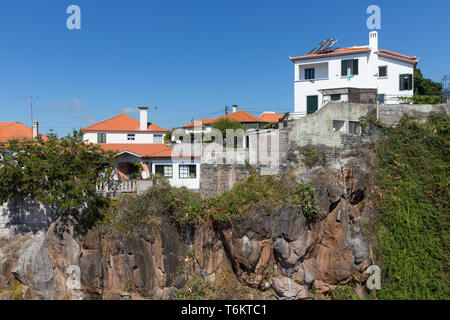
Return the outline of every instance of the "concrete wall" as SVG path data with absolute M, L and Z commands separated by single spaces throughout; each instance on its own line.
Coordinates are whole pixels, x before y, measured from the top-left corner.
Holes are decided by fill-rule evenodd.
M 426 120 L 431 112 L 436 113 L 442 114 L 450 116 L 449 108 L 449 104 L 433 105 L 384 105 L 378 105 L 378 119 L 383 123 L 389 125 L 396 125 L 403 116 L 407 114 L 412 117 L 421 121 Z
M 312 145 L 318 145 L 336 148 L 341 148 L 343 145 L 343 139 L 348 138 L 353 140 L 356 136 L 360 137 L 362 135 L 354 135 L 349 133 L 349 121 L 359 122 L 361 117 L 369 115 L 376 115 L 376 105 L 329 102 L 325 107 L 312 114 L 302 118 L 288 121 L 288 134 L 289 144 L 301 147 Z M 344 131 L 337 131 L 333 129 L 333 120 L 344 121 Z

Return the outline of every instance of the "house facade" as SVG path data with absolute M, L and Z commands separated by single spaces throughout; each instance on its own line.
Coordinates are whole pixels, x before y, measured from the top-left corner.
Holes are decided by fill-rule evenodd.
M 294 100 L 295 111 L 293 115 L 302 117 L 315 112 L 330 101 L 336 101 L 362 103 L 386 103 L 397 104 L 403 102 L 397 97 L 409 97 L 413 95 L 413 72 L 418 62 L 415 56 L 408 56 L 390 51 L 378 49 L 378 32 L 374 31 L 369 33 L 369 45 L 335 49 L 291 58 L 295 68 L 294 93 Z
M 140 121 L 124 114 L 117 116 L 82 129 L 85 142 L 98 144 L 104 151 L 112 151 L 116 153 L 116 160 L 113 170 L 112 180 L 119 181 L 146 180 L 157 174 L 166 177 L 171 185 L 177 187 L 186 187 L 193 190 L 199 190 L 200 172 L 200 158 L 188 155 L 179 156 L 174 154 L 172 148 L 164 144 L 163 136 L 168 130 L 147 121 L 147 107 L 139 107 Z
M 148 117 L 148 107 L 139 107 L 140 120 L 137 120 L 123 113 L 114 117 L 81 129 L 84 133 L 84 140 L 90 143 L 99 143 L 134 144 L 132 143 L 141 144 L 145 143 L 158 144 L 163 144 L 163 137 L 168 130 L 147 121 Z

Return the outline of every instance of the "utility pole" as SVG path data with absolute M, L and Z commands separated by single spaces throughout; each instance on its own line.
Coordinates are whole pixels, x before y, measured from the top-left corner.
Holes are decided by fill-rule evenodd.
M 33 127 L 33 110 L 32 112 L 33 104 L 33 96 L 29 96 L 30 100 L 30 109 L 31 123 L 31 127 Z M 36 100 L 40 97 L 38 96 L 34 97 L 36 98 Z
M 154 121 L 155 125 L 157 121 L 157 111 L 158 107 L 156 105 L 154 108 Z
M 225 115 L 229 114 L 228 113 L 228 107 L 226 104 L 225 109 Z

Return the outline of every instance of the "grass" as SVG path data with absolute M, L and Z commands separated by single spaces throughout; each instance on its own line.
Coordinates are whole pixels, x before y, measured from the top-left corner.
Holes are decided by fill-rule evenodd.
M 381 290 L 376 293 L 380 299 L 450 299 L 448 270 L 450 237 L 449 236 L 449 218 L 450 180 L 449 176 L 450 166 L 449 150 L 450 142 L 449 138 L 450 120 L 445 116 L 431 115 L 426 123 L 422 124 L 407 117 L 403 118 L 396 128 L 384 128 L 385 139 L 376 145 L 375 149 L 379 164 L 377 175 L 377 184 L 379 195 L 377 203 L 380 213 L 375 225 L 377 236 L 376 255 L 383 274 Z

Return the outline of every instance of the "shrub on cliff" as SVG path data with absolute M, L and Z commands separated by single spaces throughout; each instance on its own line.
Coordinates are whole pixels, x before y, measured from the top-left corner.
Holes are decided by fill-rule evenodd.
M 105 180 L 110 174 L 114 158 L 112 153 L 103 151 L 99 146 L 91 144 L 85 144 L 82 139 L 82 132 L 73 131 L 73 135 L 61 138 L 52 136 L 45 140 L 39 137 L 33 140 L 13 140 L 6 144 L 0 145 L 0 204 L 16 196 L 37 200 L 44 204 L 54 205 L 63 211 L 82 207 L 87 204 L 96 203 L 94 193 L 96 183 L 100 180 Z
M 376 226 L 378 235 L 377 254 L 383 274 L 382 289 L 378 293 L 378 297 L 386 299 L 450 299 L 448 269 L 450 236 L 449 232 L 450 218 L 449 213 L 450 157 L 450 119 L 444 116 L 431 115 L 426 123 L 422 124 L 407 117 L 403 118 L 396 128 L 384 128 L 385 138 L 377 144 L 375 149 L 379 162 L 377 181 L 380 196 L 378 204 L 380 213 Z

